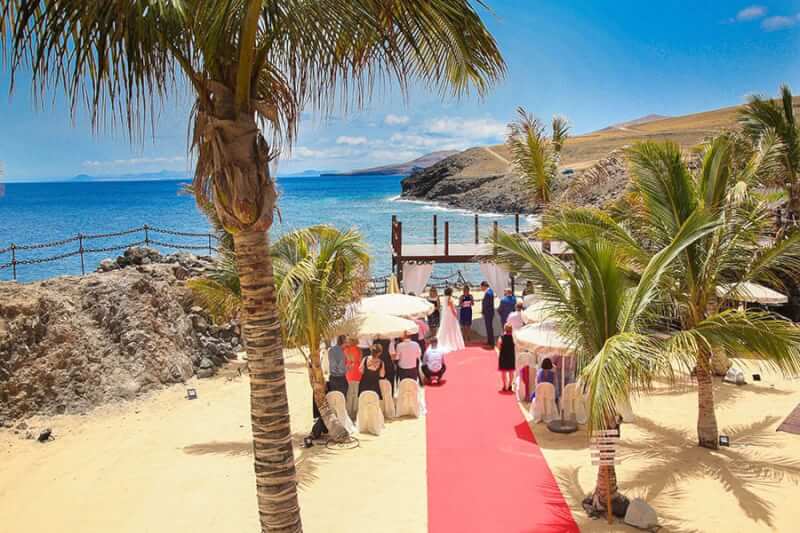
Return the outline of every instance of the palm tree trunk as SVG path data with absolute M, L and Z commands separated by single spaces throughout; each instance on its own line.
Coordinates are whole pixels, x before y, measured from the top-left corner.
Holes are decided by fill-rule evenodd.
M 320 351 L 312 349 L 310 357 L 311 364 L 309 368 L 309 377 L 313 391 L 314 401 L 328 431 L 328 438 L 336 442 L 343 442 L 349 437 L 349 433 L 337 416 L 335 412 L 330 406 L 327 401 L 327 390 L 321 365 Z
M 607 509 L 607 503 L 609 500 L 609 490 L 612 502 L 618 495 L 618 487 L 615 466 L 611 465 L 602 465 L 598 467 L 598 471 L 595 490 L 592 497 L 594 509 Z
M 296 475 L 291 433 L 283 356 L 276 302 L 275 287 L 267 233 L 261 230 L 245 229 L 234 234 L 235 247 L 242 294 L 242 332 L 246 341 L 251 393 L 251 414 L 257 495 L 262 532 L 298 533 L 302 530 L 296 483 Z
M 798 223 L 800 220 L 800 176 L 794 176 L 788 187 L 789 199 L 788 206 L 789 218 L 787 232 L 788 233 L 792 231 L 792 225 Z
M 698 420 L 697 424 L 698 442 L 700 446 L 712 449 L 718 449 L 718 427 L 715 412 L 715 407 L 712 374 L 709 355 L 706 349 L 702 349 L 698 355 L 696 370 L 696 377 L 698 385 Z

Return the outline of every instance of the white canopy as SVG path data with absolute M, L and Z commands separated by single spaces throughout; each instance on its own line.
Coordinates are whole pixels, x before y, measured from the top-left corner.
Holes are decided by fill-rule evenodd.
M 528 303 L 523 313 L 524 320 L 526 324 L 537 324 L 549 321 L 548 312 L 547 310 L 548 306 L 547 302 L 540 300 L 533 300 Z
M 530 324 L 516 331 L 515 336 L 515 343 L 520 346 L 536 353 L 541 351 L 548 352 L 558 352 L 562 355 L 572 355 L 569 342 L 561 336 L 551 324 Z
M 405 333 L 412 335 L 418 333 L 419 328 L 414 321 L 399 317 L 385 314 L 371 313 L 364 314 L 360 313 L 349 319 L 344 321 L 340 327 L 338 333 L 362 338 L 379 339 L 377 338 L 390 339 L 400 337 Z
M 425 318 L 434 311 L 434 305 L 424 298 L 402 294 L 386 294 L 365 298 L 353 305 L 352 310 L 357 313 L 364 314 L 375 314 L 390 315 L 410 319 Z
M 745 282 L 732 285 L 721 285 L 716 288 L 717 296 L 721 298 L 734 301 L 759 303 L 766 305 L 780 305 L 788 303 L 788 297 L 774 290 L 752 282 Z

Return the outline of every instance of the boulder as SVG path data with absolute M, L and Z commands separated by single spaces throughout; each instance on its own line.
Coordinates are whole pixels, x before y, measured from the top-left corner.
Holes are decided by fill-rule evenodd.
M 637 528 L 649 530 L 658 526 L 658 519 L 655 510 L 641 498 L 635 498 L 630 503 L 624 518 L 625 523 Z
M 99 271 L 106 272 L 116 269 L 118 265 L 116 261 L 110 258 L 106 258 L 101 261 L 99 265 Z

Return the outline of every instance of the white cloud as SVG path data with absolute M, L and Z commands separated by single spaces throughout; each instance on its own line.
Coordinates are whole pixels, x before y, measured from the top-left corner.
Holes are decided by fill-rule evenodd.
M 428 123 L 426 130 L 430 133 L 445 135 L 456 138 L 463 138 L 473 140 L 502 140 L 505 136 L 507 132 L 507 125 L 492 118 L 477 119 L 443 118 L 435 119 Z
M 285 153 L 284 159 L 296 161 L 345 158 L 353 156 L 354 154 L 353 149 L 341 147 L 321 148 L 311 148 L 304 146 L 298 146 L 292 149 L 291 154 Z
M 774 16 L 764 19 L 761 24 L 762 29 L 769 32 L 781 30 L 790 28 L 800 24 L 800 14 L 793 16 Z
M 759 5 L 753 5 L 745 8 L 739 11 L 736 16 L 735 21 L 749 21 L 761 18 L 765 16 L 767 12 L 767 8 L 763 6 Z
M 82 166 L 93 169 L 102 168 L 109 168 L 130 167 L 150 165 L 163 165 L 174 166 L 177 164 L 185 164 L 187 160 L 185 156 L 174 156 L 170 157 L 146 157 L 125 159 L 105 160 L 88 160 L 83 162 Z
M 336 144 L 345 145 L 355 146 L 360 145 L 364 145 L 368 143 L 368 138 L 361 136 L 353 137 L 355 136 L 339 136 L 336 140 Z
M 381 149 L 379 150 L 375 150 L 369 153 L 368 157 L 376 161 L 382 161 L 386 163 L 404 162 L 418 158 L 425 154 L 421 152 L 412 150 Z
M 408 116 L 402 115 L 388 114 L 384 119 L 384 123 L 391 126 L 398 125 L 404 125 L 409 123 L 410 119 Z

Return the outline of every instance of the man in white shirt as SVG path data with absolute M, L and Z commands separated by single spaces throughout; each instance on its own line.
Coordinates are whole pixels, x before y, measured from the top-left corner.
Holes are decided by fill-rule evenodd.
M 525 325 L 524 318 L 524 311 L 522 302 L 517 302 L 515 307 L 515 311 L 510 314 L 507 319 L 506 323 L 511 325 L 514 333 L 515 333 Z
M 446 370 L 446 366 L 443 352 L 437 349 L 437 340 L 435 337 L 430 340 L 430 345 L 423 356 L 422 372 L 426 377 L 429 383 L 439 383 Z
M 419 360 L 422 354 L 418 343 L 411 340 L 406 332 L 400 342 L 395 347 L 398 370 L 398 382 L 405 378 L 411 378 L 418 381 L 419 377 L 418 368 Z

